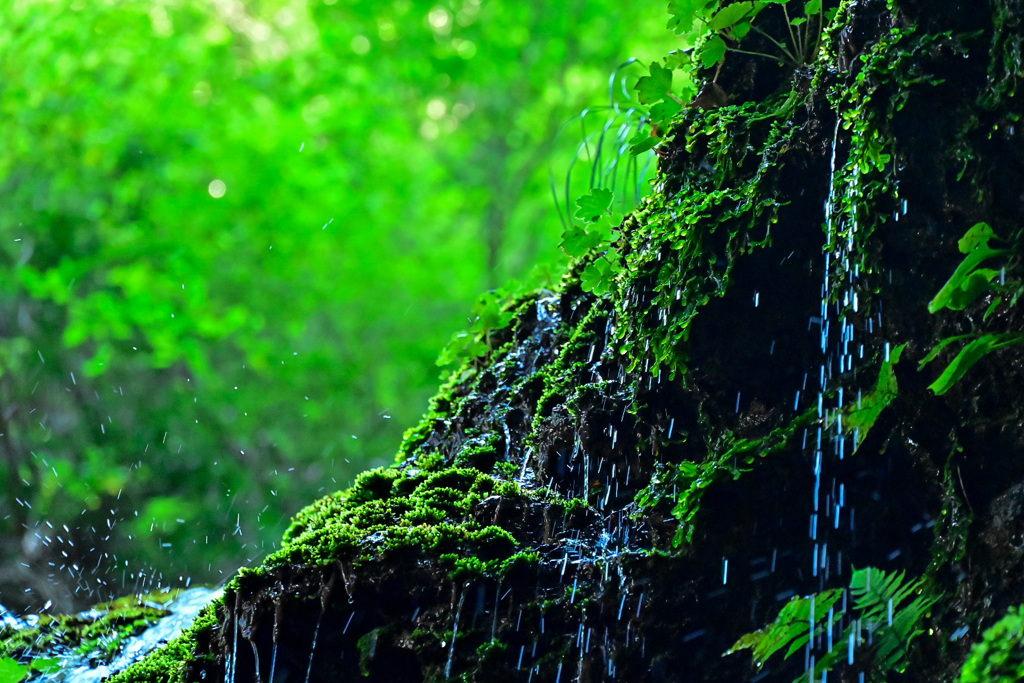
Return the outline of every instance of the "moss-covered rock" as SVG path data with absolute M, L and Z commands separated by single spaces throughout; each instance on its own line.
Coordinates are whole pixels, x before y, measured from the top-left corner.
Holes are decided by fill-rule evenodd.
M 1024 147 L 1019 141 L 1022 7 L 1019 0 L 994 0 L 965 7 L 951 0 L 851 0 L 840 5 L 820 59 L 800 66 L 771 58 L 772 40 L 787 41 L 787 16 L 769 4 L 746 52 L 728 52 L 722 67 L 703 74 L 728 97 L 680 110 L 658 150 L 662 161 L 655 192 L 620 226 L 610 247 L 584 256 L 553 291 L 540 291 L 510 304 L 511 323 L 486 335 L 486 354 L 467 362 L 433 400 L 428 417 L 408 432 L 395 466 L 362 474 L 351 489 L 328 496 L 299 513 L 278 552 L 231 581 L 221 602 L 162 652 L 115 678 L 119 681 L 277 680 L 484 681 L 792 681 L 827 667 L 832 681 L 954 681 L 982 631 L 1024 599 L 1024 437 L 1021 293 L 1024 289 Z M 1019 642 L 998 633 L 988 645 L 1017 658 Z M 752 668 L 746 648 L 765 656 Z
M 964 667 L 960 679 L 961 683 L 1008 683 L 1024 680 L 1024 611 L 1020 606 L 1010 609 L 1002 619 L 984 633 L 981 641 L 974 646 Z

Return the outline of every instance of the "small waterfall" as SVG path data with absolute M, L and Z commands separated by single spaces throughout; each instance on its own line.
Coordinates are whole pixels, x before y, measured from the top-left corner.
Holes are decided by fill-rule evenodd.
M 861 407 L 863 397 L 857 381 L 857 371 L 865 356 L 864 337 L 880 332 L 882 324 L 881 303 L 876 311 L 868 311 L 858 292 L 863 291 L 862 275 L 866 272 L 861 242 L 863 234 L 858 202 L 863 169 L 853 161 L 839 166 L 837 149 L 842 117 L 837 116 L 831 147 L 829 193 L 824 207 L 826 240 L 819 317 L 811 321 L 819 323 L 820 364 L 816 369 L 818 387 L 816 399 L 817 421 L 816 431 L 804 436 L 805 449 L 812 457 L 814 477 L 809 533 L 812 546 L 811 568 L 819 593 L 829 587 L 830 580 L 844 573 L 842 540 L 855 532 L 855 514 L 841 473 L 842 463 L 856 452 L 864 437 L 855 421 L 843 421 Z M 810 639 L 806 647 L 805 664 L 810 678 L 814 679 L 815 653 L 831 652 L 834 644 L 831 608 L 823 632 L 815 635 L 816 625 L 812 607 Z M 890 362 L 890 345 L 876 337 L 871 347 L 883 350 L 881 361 Z M 856 638 L 846 644 L 849 664 L 853 663 Z M 848 626 L 850 618 L 847 612 L 837 629 Z M 845 611 L 849 600 L 845 596 L 842 603 Z M 794 408 L 799 408 L 799 391 Z
M 31 679 L 39 683 L 55 683 L 67 681 L 75 683 L 98 683 L 124 670 L 160 646 L 171 640 L 192 624 L 202 609 L 222 595 L 222 590 L 202 587 L 195 587 L 184 591 L 173 601 L 164 606 L 171 613 L 137 636 L 127 640 L 121 652 L 107 664 L 96 665 L 89 654 L 82 655 L 74 654 L 62 660 L 60 670 Z M 4 625 L 12 626 L 15 618 L 11 615 L 11 623 L 5 620 Z M 24 621 L 22 626 L 29 626 Z

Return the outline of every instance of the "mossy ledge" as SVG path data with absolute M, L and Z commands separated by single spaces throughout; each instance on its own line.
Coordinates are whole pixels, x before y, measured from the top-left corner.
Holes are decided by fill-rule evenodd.
M 955 681 L 973 643 L 1024 598 L 1024 370 L 1019 343 L 985 355 L 942 396 L 928 388 L 960 348 L 951 343 L 919 371 L 918 365 L 946 339 L 1019 334 L 1024 177 L 1017 81 L 1022 75 L 1021 0 L 979 2 L 858 0 L 843 3 L 817 62 L 794 69 L 755 55 L 729 53 L 716 81 L 732 98 L 726 107 L 684 108 L 664 142 L 656 192 L 621 226 L 613 255 L 592 254 L 576 264 L 558 289 L 517 300 L 511 325 L 488 334 L 489 353 L 466 364 L 434 399 L 428 418 L 408 433 L 396 465 L 362 475 L 352 488 L 317 501 L 298 516 L 278 553 L 232 580 L 222 601 L 177 641 L 114 679 L 120 681 L 378 680 L 383 681 L 791 681 L 805 675 L 805 657 L 777 657 L 756 672 L 746 654 L 723 655 L 737 639 L 772 622 L 790 598 L 846 587 L 852 567 L 906 572 L 934 600 L 908 653 L 896 668 L 882 669 L 866 641 L 835 665 L 829 680 Z M 957 243 L 978 222 L 992 226 L 1002 251 L 964 306 L 929 313 L 928 304 L 964 258 Z M 610 294 L 584 292 L 579 274 L 602 256 L 615 260 Z M 783 17 L 765 11 L 763 30 L 785 41 Z M 825 652 L 821 631 L 806 648 L 808 655 Z

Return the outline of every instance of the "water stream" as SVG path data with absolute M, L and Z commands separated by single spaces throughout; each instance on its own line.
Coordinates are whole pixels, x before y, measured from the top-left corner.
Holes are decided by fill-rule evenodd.
M 189 627 L 203 608 L 221 595 L 223 590 L 195 587 L 182 592 L 176 599 L 163 607 L 171 613 L 135 637 L 128 639 L 117 656 L 107 664 L 93 666 L 96 653 L 74 654 L 63 657 L 58 671 L 32 679 L 41 683 L 96 683 L 121 671 L 179 635 L 183 630 Z M 26 622 L 22 622 L 21 627 L 31 626 Z

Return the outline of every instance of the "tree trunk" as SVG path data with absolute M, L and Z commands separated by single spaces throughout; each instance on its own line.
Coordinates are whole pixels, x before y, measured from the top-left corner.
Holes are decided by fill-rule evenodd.
M 656 192 L 622 225 L 614 250 L 579 261 L 558 289 L 518 301 L 511 325 L 488 334 L 489 353 L 468 363 L 434 400 L 430 415 L 407 435 L 397 466 L 361 475 L 353 488 L 316 502 L 299 515 L 279 553 L 232 581 L 222 602 L 173 648 L 144 662 L 118 680 L 495 681 L 791 681 L 830 668 L 829 680 L 953 681 L 981 634 L 1024 598 L 1024 430 L 1019 306 L 1024 189 L 1016 80 L 1021 74 L 1021 0 L 963 3 L 950 0 L 861 0 L 844 4 L 819 61 L 794 68 L 757 55 L 728 52 L 717 82 L 731 98 L 724 108 L 685 107 L 663 144 Z M 758 671 L 746 649 L 723 656 L 742 636 L 759 630 L 779 648 Z M 615 281 L 606 295 L 583 291 L 580 278 L 602 258 L 614 260 Z M 910 591 L 872 606 L 855 577 L 885 580 Z M 785 42 L 787 22 L 776 4 L 763 11 L 761 29 Z M 820 609 L 787 629 L 774 621 L 783 609 Z M 753 34 L 745 48 L 772 54 L 773 44 Z M 917 368 L 946 339 L 959 335 L 926 364 Z

